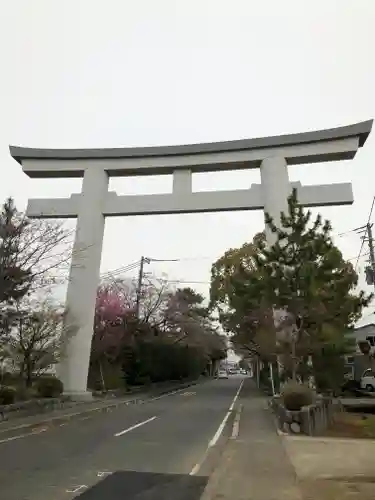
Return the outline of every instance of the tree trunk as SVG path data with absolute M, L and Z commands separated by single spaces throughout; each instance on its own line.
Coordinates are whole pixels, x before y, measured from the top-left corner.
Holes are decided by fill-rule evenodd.
M 291 351 L 292 358 L 291 362 L 292 368 L 292 378 L 293 382 L 296 382 L 297 380 L 297 373 L 296 354 L 296 342 L 293 338 L 291 345 Z
M 21 365 L 20 364 L 19 375 L 21 385 L 23 385 L 25 382 L 25 364 L 23 361 Z
M 31 362 L 29 360 L 26 364 L 26 386 L 27 388 L 31 388 L 32 386 L 32 375 L 33 371 L 32 369 L 33 367 Z
M 270 372 L 270 376 L 272 392 L 272 395 L 275 396 L 275 388 L 274 377 L 273 368 L 273 364 L 271 361 L 269 365 Z
M 104 378 L 102 366 L 101 360 L 99 360 L 99 371 L 101 380 L 102 390 L 104 393 L 106 390 L 105 382 Z

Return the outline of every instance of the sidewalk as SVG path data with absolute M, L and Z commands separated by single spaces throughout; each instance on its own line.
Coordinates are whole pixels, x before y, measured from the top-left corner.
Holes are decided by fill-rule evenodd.
M 302 497 L 298 488 L 295 471 L 287 455 L 280 437 L 277 433 L 272 415 L 267 407 L 267 399 L 258 392 L 252 380 L 247 380 L 242 390 L 239 403 L 242 407 L 238 437 L 229 441 L 217 466 L 210 478 L 201 500 L 301 500 Z
M 375 440 L 369 439 L 338 438 L 298 436 L 286 436 L 282 438 L 284 442 L 285 448 L 296 471 L 301 489 L 306 500 L 373 500 L 375 496 Z

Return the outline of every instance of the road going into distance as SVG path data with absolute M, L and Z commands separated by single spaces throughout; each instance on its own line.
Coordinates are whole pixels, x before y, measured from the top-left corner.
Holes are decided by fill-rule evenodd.
M 6 500 L 69 500 L 76 497 L 82 500 L 198 500 L 216 463 L 221 448 L 232 432 L 234 412 L 243 381 L 242 377 L 234 376 L 226 380 L 210 380 L 175 393 L 143 404 L 126 406 L 108 413 L 99 413 L 94 416 L 73 420 L 61 426 L 21 437 L 0 435 L 0 498 Z

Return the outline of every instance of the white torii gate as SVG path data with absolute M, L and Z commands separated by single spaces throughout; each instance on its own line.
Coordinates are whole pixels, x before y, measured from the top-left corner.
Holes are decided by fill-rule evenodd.
M 68 343 L 65 356 L 60 366 L 59 375 L 63 381 L 66 394 L 78 399 L 91 397 L 87 390 L 87 380 L 93 329 L 93 322 L 100 267 L 104 231 L 105 217 L 114 216 L 185 213 L 264 209 L 279 223 L 281 211 L 287 211 L 287 199 L 293 186 L 289 181 L 287 165 L 345 160 L 354 158 L 358 148 L 363 146 L 371 130 L 373 120 L 333 129 L 271 137 L 215 143 L 179 146 L 136 148 L 63 150 L 26 148 L 10 146 L 11 156 L 21 164 L 24 172 L 31 178 L 83 177 L 82 192 L 65 199 L 30 199 L 26 215 L 35 218 L 78 218 L 66 302 L 68 323 L 76 326 L 77 332 Z M 261 185 L 253 185 L 246 189 L 210 192 L 192 192 L 192 173 L 217 171 L 260 168 Z M 109 176 L 121 176 L 164 175 L 173 173 L 173 192 L 166 194 L 119 196 L 114 192 L 108 192 Z M 300 203 L 308 207 L 353 204 L 351 183 L 305 186 L 295 182 Z M 267 239 L 272 244 L 274 235 L 266 228 Z

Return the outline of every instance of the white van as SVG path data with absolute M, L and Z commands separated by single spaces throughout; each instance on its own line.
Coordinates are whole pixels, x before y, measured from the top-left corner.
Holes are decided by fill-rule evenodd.
M 369 392 L 374 392 L 375 390 L 375 372 L 370 368 L 365 370 L 361 378 L 360 383 L 360 388 Z

